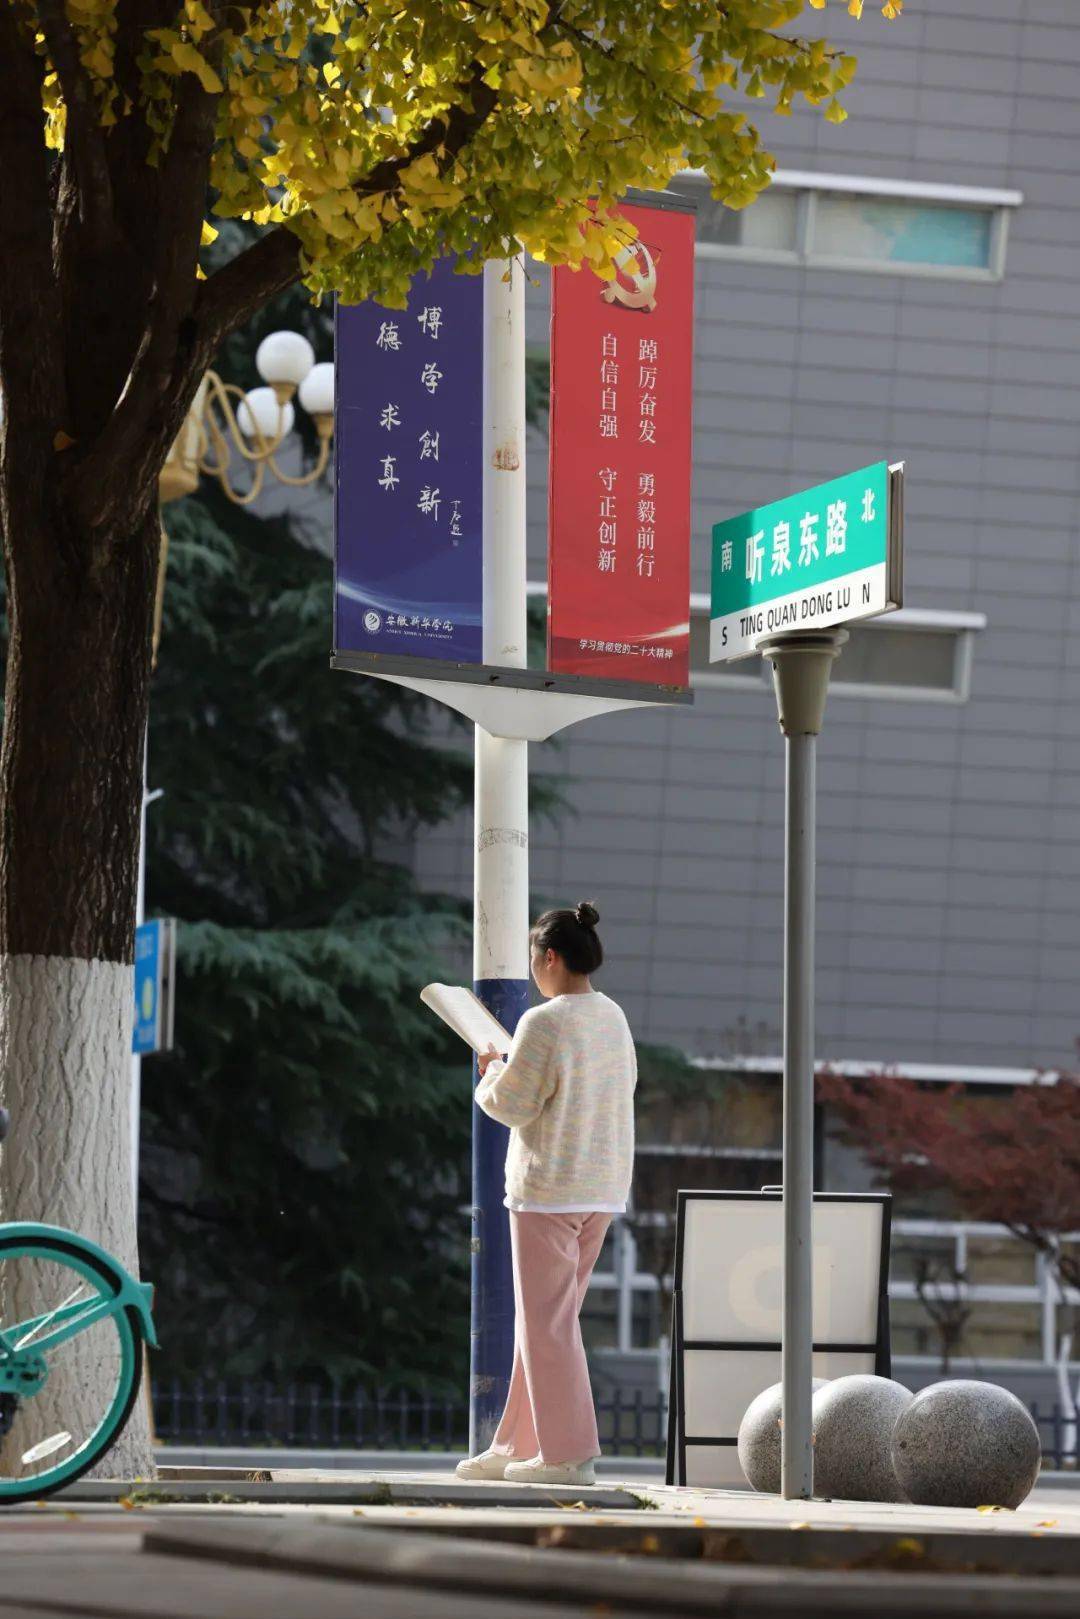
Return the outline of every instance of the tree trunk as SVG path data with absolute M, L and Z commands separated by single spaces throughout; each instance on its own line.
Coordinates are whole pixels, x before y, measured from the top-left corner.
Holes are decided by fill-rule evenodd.
M 103 538 L 74 532 L 51 467 L 20 478 L 13 422 L 8 427 L 5 503 L 9 639 L 0 776 L 0 1097 L 12 1114 L 12 1131 L 0 1158 L 0 1216 L 68 1226 L 98 1242 L 137 1274 L 137 1247 L 130 1167 L 130 1069 L 133 941 L 152 616 L 159 526 L 153 505 L 132 533 Z M 146 1413 L 140 1399 L 125 1435 L 99 1470 L 110 1476 L 149 1476 L 154 1468 Z M 84 1385 L 93 1368 L 74 1374 L 61 1355 L 41 1399 L 55 1401 L 58 1428 L 73 1427 L 72 1411 L 100 1407 L 98 1393 Z

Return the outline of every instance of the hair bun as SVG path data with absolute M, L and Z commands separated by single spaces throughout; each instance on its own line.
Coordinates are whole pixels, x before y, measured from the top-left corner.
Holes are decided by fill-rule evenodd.
M 580 902 L 575 909 L 575 916 L 578 923 L 588 929 L 594 929 L 599 921 L 599 912 L 591 902 Z

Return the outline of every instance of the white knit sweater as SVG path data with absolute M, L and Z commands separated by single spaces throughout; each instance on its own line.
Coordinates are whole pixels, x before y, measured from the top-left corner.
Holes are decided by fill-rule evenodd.
M 526 1012 L 520 1020 L 506 1061 L 492 1060 L 476 1091 L 476 1102 L 487 1115 L 511 1128 L 506 1164 L 506 1200 L 508 1208 L 614 1212 L 624 1210 L 632 1178 L 634 1143 L 633 1097 L 637 1076 L 635 1049 L 627 1020 L 619 1005 L 600 992 L 558 996 Z

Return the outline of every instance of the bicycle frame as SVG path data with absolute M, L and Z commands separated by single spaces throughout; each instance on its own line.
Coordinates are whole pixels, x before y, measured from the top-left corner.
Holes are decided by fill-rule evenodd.
M 154 1348 L 158 1344 L 151 1311 L 153 1287 L 139 1282 L 111 1255 L 90 1240 L 66 1229 L 33 1222 L 0 1224 L 0 1239 L 5 1245 L 47 1239 L 63 1245 L 69 1252 L 75 1269 L 79 1269 L 79 1257 L 87 1261 L 86 1279 L 99 1285 L 113 1284 L 115 1291 L 109 1296 L 63 1304 L 56 1309 L 5 1327 L 0 1333 L 0 1346 L 5 1358 L 29 1351 L 36 1355 L 47 1353 L 102 1318 L 128 1308 L 134 1309 L 139 1316 L 146 1341 Z M 20 1342 L 25 1342 L 26 1350 L 19 1350 Z

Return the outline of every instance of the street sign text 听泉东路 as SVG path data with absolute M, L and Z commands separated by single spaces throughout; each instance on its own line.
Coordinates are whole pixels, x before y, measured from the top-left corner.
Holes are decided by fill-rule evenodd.
M 783 632 L 825 628 L 886 612 L 902 603 L 902 469 L 883 461 L 717 524 L 713 527 L 710 661 L 727 661 L 751 654 L 762 640 Z

